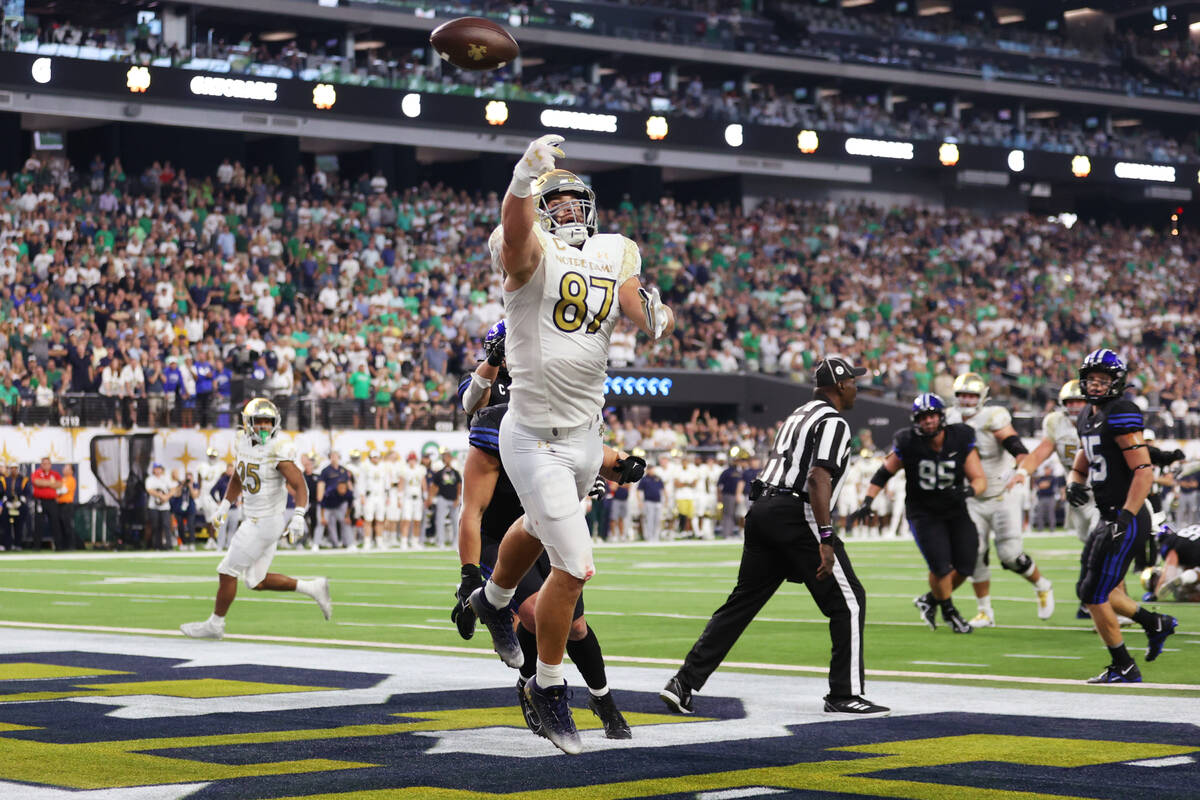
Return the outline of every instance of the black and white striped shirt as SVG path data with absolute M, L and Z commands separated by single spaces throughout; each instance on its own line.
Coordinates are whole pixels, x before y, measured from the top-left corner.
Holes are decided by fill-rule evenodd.
M 834 407 L 823 399 L 814 399 L 796 409 L 783 423 L 777 432 L 769 458 L 759 477 L 764 485 L 806 496 L 807 475 L 813 466 L 823 467 L 832 474 L 831 507 L 835 504 L 842 486 L 849 455 L 851 437 L 848 423 Z

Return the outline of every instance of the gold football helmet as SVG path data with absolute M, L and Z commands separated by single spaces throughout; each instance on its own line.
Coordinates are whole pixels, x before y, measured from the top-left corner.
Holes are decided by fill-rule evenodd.
M 596 214 L 595 195 L 592 189 L 577 176 L 567 170 L 555 169 L 545 173 L 533 182 L 532 191 L 538 223 L 548 232 L 573 246 L 580 246 L 590 237 L 596 233 Z M 567 218 L 563 216 L 566 212 L 571 212 Z M 564 199 L 557 195 L 568 195 Z
M 953 387 L 957 405 L 965 419 L 972 416 L 982 407 L 987 397 L 989 389 L 987 382 L 978 373 L 968 372 L 957 377 L 954 382 Z M 973 394 L 978 396 L 978 400 L 972 405 L 963 404 L 962 394 Z
M 1060 390 L 1058 397 L 1059 404 L 1065 407 L 1068 401 L 1075 400 L 1086 402 L 1087 398 L 1084 394 L 1080 381 L 1076 379 L 1072 379 L 1063 384 Z
M 276 435 L 280 429 L 281 419 L 277 407 L 270 401 L 265 398 L 259 397 L 253 399 L 246 404 L 242 413 L 242 426 L 249 438 L 257 444 L 264 444 Z M 270 426 L 264 429 L 262 425 Z

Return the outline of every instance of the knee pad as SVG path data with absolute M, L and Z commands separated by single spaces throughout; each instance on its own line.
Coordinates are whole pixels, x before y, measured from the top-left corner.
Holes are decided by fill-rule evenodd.
M 1034 562 L 1026 553 L 1021 552 L 1016 558 L 1002 561 L 1002 564 L 1005 569 L 1012 571 L 1023 576 L 1028 574 L 1034 569 Z

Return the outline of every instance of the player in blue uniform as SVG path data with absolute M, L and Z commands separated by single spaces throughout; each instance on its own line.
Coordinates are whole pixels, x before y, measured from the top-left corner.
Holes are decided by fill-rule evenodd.
M 914 604 L 930 629 L 936 629 L 936 611 L 940 606 L 944 620 L 955 633 L 971 633 L 973 629 L 961 616 L 952 602 L 952 593 L 974 570 L 978 547 L 977 530 L 967 511 L 966 498 L 983 493 L 987 483 L 980 458 L 976 450 L 974 428 L 963 423 L 947 425 L 945 419 L 946 405 L 937 394 L 925 393 L 915 399 L 911 411 L 912 427 L 898 430 L 891 450 L 871 480 L 864 503 L 850 516 L 849 524 L 868 517 L 874 499 L 897 471 L 903 468 L 906 476 L 906 514 L 914 539 L 929 568 L 930 591 L 914 599 Z
M 485 336 L 483 343 L 485 359 L 478 364 L 475 370 L 461 381 L 458 390 L 458 396 L 462 407 L 469 415 L 489 406 L 507 404 L 509 399 L 509 390 L 512 380 L 507 370 L 505 360 L 506 320 L 502 319 L 490 328 Z
M 1154 478 L 1150 455 L 1143 438 L 1144 422 L 1140 408 L 1123 397 L 1128 369 L 1122 359 L 1110 349 L 1100 349 L 1087 354 L 1078 372 L 1089 407 L 1078 417 L 1077 425 L 1081 446 L 1068 477 L 1067 496 L 1072 505 L 1081 506 L 1087 502 L 1089 484 L 1102 520 L 1091 533 L 1083 551 L 1077 595 L 1087 607 L 1098 633 L 1111 653 L 1111 663 L 1099 676 L 1089 679 L 1088 683 L 1141 682 L 1143 676 L 1125 646 L 1116 614 L 1128 616 L 1145 629 L 1148 641 L 1145 660 L 1152 661 L 1162 652 L 1164 642 L 1177 626 L 1176 618 L 1141 609 L 1124 590 L 1122 583 L 1137 550 L 1144 550 L 1152 532 L 1151 511 L 1147 500 Z

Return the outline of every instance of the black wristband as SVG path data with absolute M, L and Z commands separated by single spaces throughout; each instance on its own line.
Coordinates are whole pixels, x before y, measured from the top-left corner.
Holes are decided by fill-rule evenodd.
M 463 579 L 473 578 L 482 581 L 482 576 L 480 566 L 476 564 L 463 564 L 461 567 L 460 574 Z
M 832 525 L 818 525 L 818 534 L 820 539 L 820 543 L 825 544 L 831 544 L 834 537 L 834 530 Z

